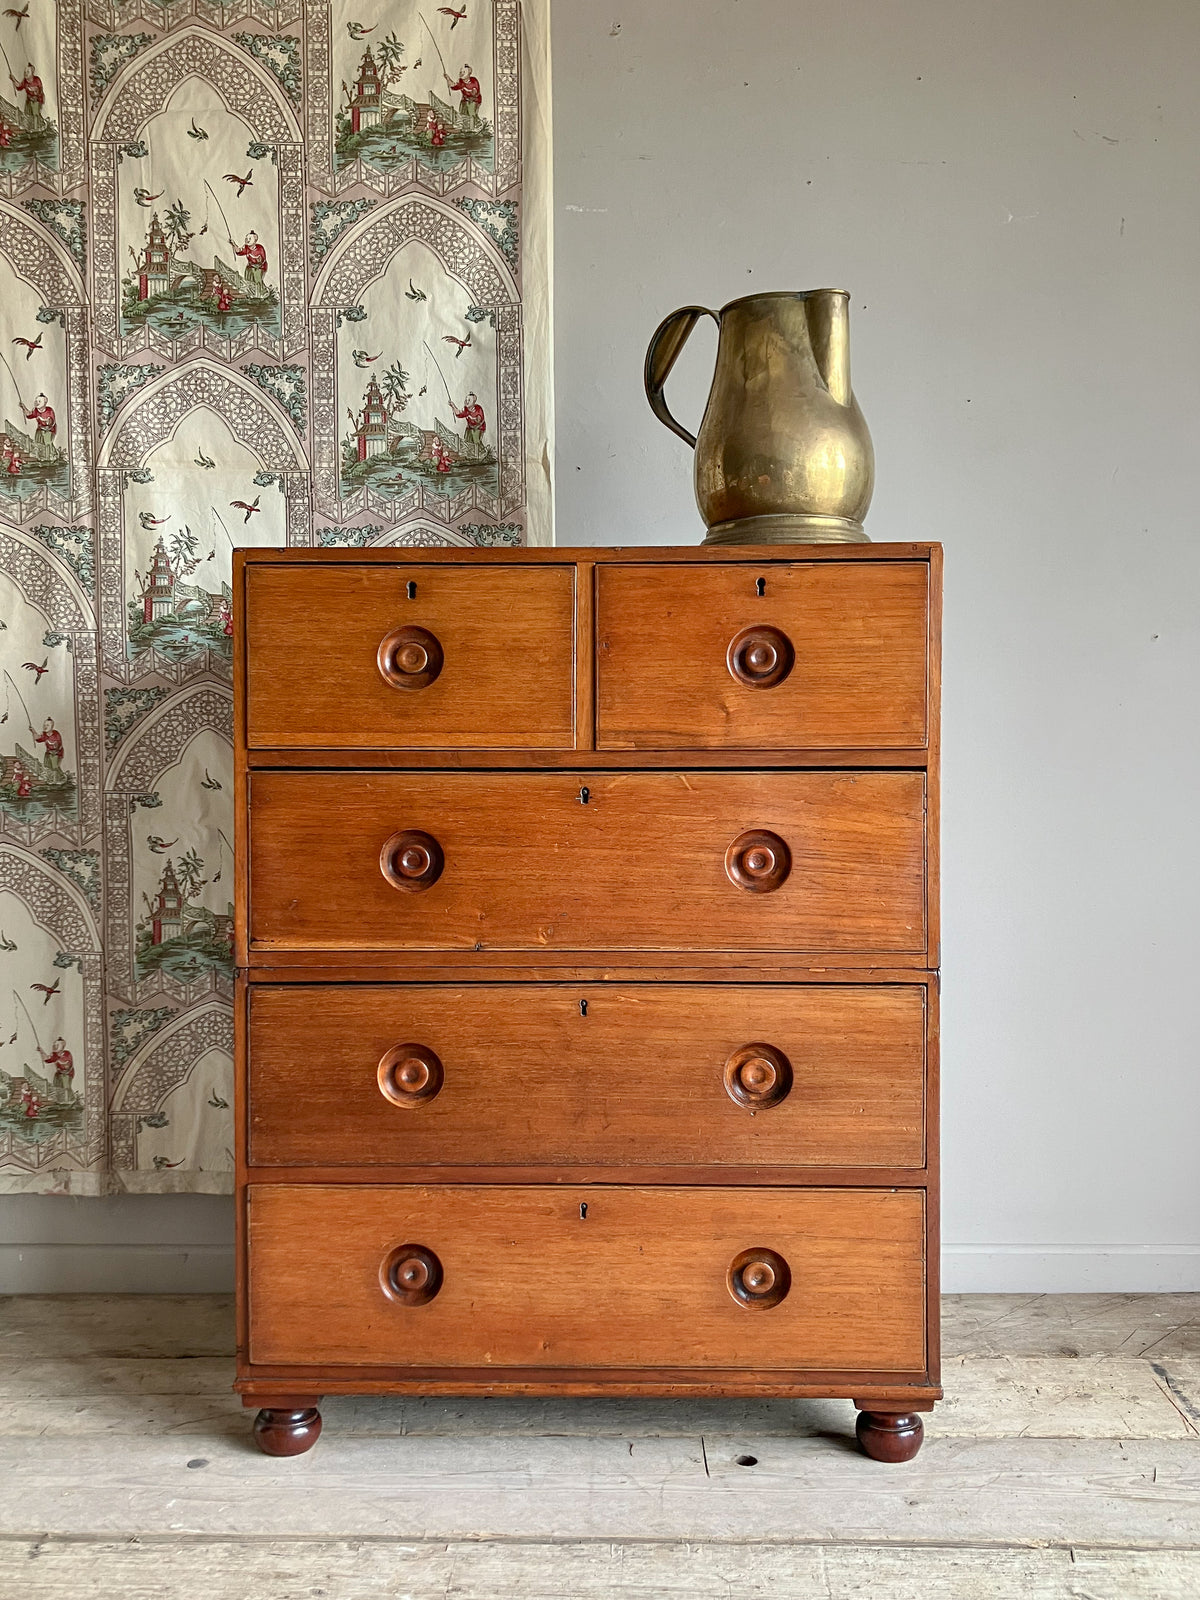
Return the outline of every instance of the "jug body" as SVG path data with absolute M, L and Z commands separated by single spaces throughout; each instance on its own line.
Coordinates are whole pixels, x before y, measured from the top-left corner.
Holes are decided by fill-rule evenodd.
M 874 461 L 870 435 L 849 383 L 848 293 L 836 290 L 752 295 L 722 308 L 715 374 L 695 448 L 695 492 L 710 543 L 865 542 L 862 523 L 873 491 Z M 692 437 L 673 420 L 662 401 L 662 384 L 702 308 L 688 308 L 661 325 L 647 357 L 647 390 L 657 415 L 688 440 Z

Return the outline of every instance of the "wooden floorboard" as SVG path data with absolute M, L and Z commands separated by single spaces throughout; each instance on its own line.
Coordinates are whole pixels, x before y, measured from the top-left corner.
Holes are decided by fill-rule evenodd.
M 1200 1555 L 1195 1552 L 906 1548 L 655 1543 L 613 1544 L 464 1543 L 425 1545 L 370 1541 L 77 1542 L 0 1542 L 0 1594 L 38 1600 L 162 1600 L 164 1596 L 226 1600 L 391 1600 L 641 1600 L 1132 1600 L 1193 1600 L 1200 1591 Z
M 913 1464 L 891 1468 L 867 1461 L 853 1447 L 853 1409 L 847 1401 L 672 1401 L 342 1398 L 326 1402 L 324 1435 L 312 1454 L 282 1463 L 258 1455 L 232 1383 L 232 1304 L 226 1297 L 52 1296 L 0 1300 L 0 1596 L 36 1600 L 192 1600 L 311 1600 L 322 1591 L 333 1600 L 467 1600 L 740 1600 L 761 1595 L 780 1600 L 1196 1600 L 1200 1595 L 1200 1295 L 954 1296 L 945 1302 L 945 1400 L 927 1420 L 927 1443 Z

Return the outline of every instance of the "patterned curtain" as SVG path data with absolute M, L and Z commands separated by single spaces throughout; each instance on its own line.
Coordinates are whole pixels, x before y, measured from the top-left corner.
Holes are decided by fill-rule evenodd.
M 232 1167 L 231 552 L 235 546 L 500 545 L 550 542 L 549 181 L 549 0 L 284 0 L 16 0 L 0 20 L 0 669 L 0 1190 L 69 1193 L 230 1188 Z

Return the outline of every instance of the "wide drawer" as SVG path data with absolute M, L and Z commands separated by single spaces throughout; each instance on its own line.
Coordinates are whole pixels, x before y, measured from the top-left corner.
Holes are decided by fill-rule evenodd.
M 917 749 L 927 744 L 930 570 L 925 562 L 854 561 L 680 565 L 609 565 L 597 567 L 597 745 L 599 749 Z
M 407 1368 L 626 1367 L 920 1371 L 925 1367 L 924 1199 L 922 1191 L 567 1187 L 257 1186 L 248 1189 L 250 1358 L 254 1363 L 370 1365 Z
M 414 565 L 250 565 L 246 571 L 246 736 L 249 747 L 318 749 L 571 748 L 574 743 L 575 570 L 572 565 Z
M 574 1167 L 588 1165 L 922 1166 L 924 1149 L 925 992 L 922 986 L 787 986 L 611 985 L 333 986 L 255 985 L 248 991 L 249 1157 L 256 1165 L 498 1165 Z
M 263 771 L 250 777 L 250 931 L 254 950 L 755 950 L 920 955 L 925 949 L 925 789 L 920 772 L 370 774 Z

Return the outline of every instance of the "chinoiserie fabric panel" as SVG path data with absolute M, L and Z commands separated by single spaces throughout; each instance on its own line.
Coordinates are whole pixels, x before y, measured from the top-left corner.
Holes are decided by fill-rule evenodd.
M 235 546 L 501 545 L 552 542 L 549 274 L 549 0 L 287 0 L 31 0 L 0 15 L 0 702 L 0 1191 L 225 1190 L 232 1180 L 231 552 Z

